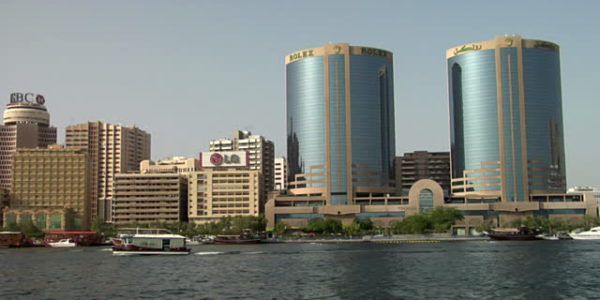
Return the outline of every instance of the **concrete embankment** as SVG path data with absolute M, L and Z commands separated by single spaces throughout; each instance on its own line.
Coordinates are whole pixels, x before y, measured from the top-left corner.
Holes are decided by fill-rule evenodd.
M 459 237 L 447 235 L 443 235 L 398 235 L 379 237 L 365 236 L 361 238 L 354 237 L 352 238 L 335 237 L 327 238 L 310 238 L 288 239 L 277 239 L 272 242 L 295 243 L 363 243 L 367 242 L 372 243 L 387 243 L 391 244 L 396 243 L 431 243 L 448 242 L 471 241 L 486 241 L 490 239 L 486 236 L 480 237 Z

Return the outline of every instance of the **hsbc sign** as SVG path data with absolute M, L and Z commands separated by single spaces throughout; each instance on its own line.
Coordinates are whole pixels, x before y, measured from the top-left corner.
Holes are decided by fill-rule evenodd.
M 248 152 L 244 151 L 228 151 L 224 152 L 200 152 L 199 157 L 200 168 L 221 167 L 248 167 L 249 165 Z
M 45 101 L 45 100 L 44 96 L 40 94 L 28 93 L 14 93 L 10 94 L 10 103 L 26 103 L 44 105 Z

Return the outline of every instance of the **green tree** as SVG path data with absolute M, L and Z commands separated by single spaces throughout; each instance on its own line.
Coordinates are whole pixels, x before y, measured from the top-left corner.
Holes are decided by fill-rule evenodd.
M 393 228 L 394 232 L 406 234 L 421 234 L 431 232 L 447 232 L 455 222 L 463 219 L 464 217 L 461 211 L 454 208 L 439 207 L 426 213 L 418 214 L 410 216 L 401 221 L 394 223 Z
M 403 220 L 395 223 L 393 227 L 396 233 L 407 234 L 422 234 L 432 228 L 431 222 L 429 218 L 426 214 L 418 214 L 407 217 Z
M 373 230 L 374 226 L 372 220 L 368 218 L 365 219 L 361 218 L 355 218 L 353 221 L 354 224 L 358 224 L 360 231 L 364 232 L 365 231 L 369 231 Z
M 345 224 L 343 225 L 343 229 L 344 235 L 350 236 L 354 236 L 360 234 L 361 231 L 360 224 L 356 222 L 352 222 L 351 224 Z
M 20 230 L 24 234 L 29 238 L 42 238 L 44 237 L 44 233 L 36 226 L 35 226 L 31 220 L 27 220 L 19 224 Z
M 342 222 L 339 220 L 331 218 L 326 218 L 324 223 L 325 225 L 325 229 L 324 233 L 328 233 L 333 234 L 342 233 L 343 229 Z
M 428 216 L 433 227 L 434 232 L 447 232 L 456 221 L 463 220 L 464 216 L 460 210 L 453 208 L 439 207 L 425 214 Z
M 321 234 L 324 233 L 325 229 L 325 223 L 324 219 L 320 218 L 312 218 L 314 219 L 310 219 L 307 225 L 301 228 L 302 231 L 307 232 L 313 232 L 317 234 Z
M 281 236 L 285 234 L 287 229 L 287 227 L 284 223 L 280 222 L 276 224 L 274 230 L 278 236 Z

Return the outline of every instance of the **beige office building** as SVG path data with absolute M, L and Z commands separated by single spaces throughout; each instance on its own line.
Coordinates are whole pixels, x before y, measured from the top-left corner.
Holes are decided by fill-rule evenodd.
M 114 180 L 114 188 L 112 210 L 112 221 L 116 224 L 148 223 L 167 222 L 182 222 L 187 221 L 187 179 L 184 175 L 175 173 L 148 173 L 144 174 L 116 174 Z
M 90 122 L 81 124 L 68 126 L 66 130 L 66 146 L 70 148 L 87 150 L 90 158 L 90 163 L 92 172 L 91 179 L 93 183 L 90 187 L 90 195 L 97 201 L 91 206 L 92 218 L 99 217 L 106 221 L 111 222 L 111 205 L 113 190 L 113 178 L 115 174 L 138 171 L 141 160 L 150 159 L 150 134 L 134 126 L 128 127 L 98 122 Z
M 4 123 L 0 127 L 0 188 L 11 189 L 13 155 L 18 148 L 28 148 L 45 147 L 56 143 L 57 133 L 56 128 L 50 126 L 50 117 L 48 111 L 44 105 L 45 101 L 42 95 L 14 93 L 11 96 L 11 101 L 6 107 L 4 114 Z M 26 97 L 33 96 L 33 99 L 26 99 Z
M 190 222 L 199 223 L 204 223 L 218 221 L 221 217 L 232 216 L 258 216 L 260 212 L 260 206 L 259 199 L 261 192 L 261 173 L 257 170 L 231 169 L 206 168 L 200 171 L 189 173 L 188 186 L 189 190 L 188 194 L 189 206 L 188 218 Z
M 89 172 L 90 171 L 87 151 L 68 149 L 55 144 L 47 148 L 30 148 L 18 149 L 14 156 L 13 183 L 9 209 L 5 209 L 5 215 L 29 215 L 33 212 L 44 215 L 41 219 L 50 218 L 53 213 L 43 213 L 50 211 L 63 211 L 70 208 L 74 213 L 72 220 L 73 224 L 59 224 L 58 228 L 65 228 L 88 229 L 90 224 Z M 60 217 L 53 217 L 64 220 L 67 211 Z M 43 224 L 51 224 L 50 219 Z
M 262 188 L 261 203 L 266 203 L 267 193 L 274 189 L 274 145 L 272 141 L 268 140 L 263 136 L 255 135 L 248 131 L 235 130 L 232 135 L 231 139 L 226 138 L 213 140 L 209 142 L 209 151 L 245 151 L 249 153 L 249 170 L 257 170 L 260 172 L 264 182 Z

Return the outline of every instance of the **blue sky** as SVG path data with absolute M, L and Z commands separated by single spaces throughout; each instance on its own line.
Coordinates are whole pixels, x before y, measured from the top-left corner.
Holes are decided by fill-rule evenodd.
M 526 38 L 549 40 L 561 44 L 562 91 L 567 160 L 568 185 L 600 185 L 600 141 L 598 137 L 600 102 L 594 91 L 600 80 L 600 55 L 593 55 L 600 47 L 598 36 L 600 1 L 251 1 L 3 1 L 0 5 L 0 95 L 8 102 L 11 91 L 44 93 L 53 124 L 59 129 L 59 141 L 64 141 L 64 126 L 95 120 L 126 125 L 136 125 L 152 134 L 152 158 L 158 159 L 173 155 L 196 156 L 197 152 L 207 150 L 209 140 L 229 136 L 234 129 L 246 129 L 275 141 L 277 155 L 285 155 L 285 75 L 284 56 L 296 50 L 320 46 L 328 42 L 339 42 L 383 48 L 394 52 L 396 122 L 396 150 L 398 154 L 418 150 L 445 151 L 449 150 L 448 105 L 444 50 L 460 44 L 491 39 L 498 35 L 518 34 Z

